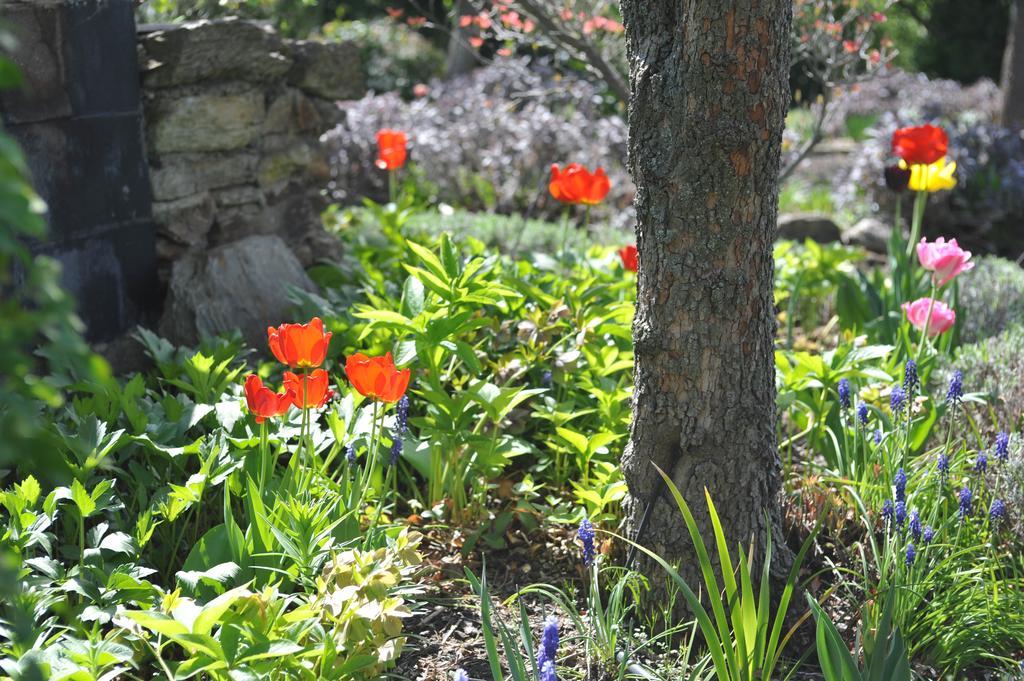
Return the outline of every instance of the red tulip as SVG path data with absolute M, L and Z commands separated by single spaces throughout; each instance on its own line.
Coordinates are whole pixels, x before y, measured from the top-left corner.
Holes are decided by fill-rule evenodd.
M 322 369 L 317 369 L 304 376 L 289 372 L 284 372 L 284 384 L 291 396 L 292 404 L 301 409 L 323 407 L 333 394 L 333 391 L 328 388 L 328 373 Z
M 599 167 L 593 174 L 585 167 L 576 163 L 569 163 L 563 171 L 557 164 L 552 164 L 551 169 L 552 176 L 549 185 L 549 191 L 555 199 L 564 203 L 576 204 L 595 205 L 601 202 L 606 196 L 610 189 L 610 182 L 603 169 Z
M 259 376 L 254 373 L 247 377 L 244 387 L 248 409 L 255 417 L 256 423 L 263 423 L 265 419 L 279 416 L 285 413 L 292 402 L 292 394 L 286 390 L 284 393 L 276 393 L 264 386 Z
M 283 324 L 276 328 L 268 326 L 268 344 L 275 357 L 281 362 L 293 368 L 312 368 L 320 366 L 325 360 L 327 350 L 332 334 L 324 332 L 322 320 L 315 317 L 307 324 Z
M 359 393 L 364 396 L 390 403 L 396 402 L 405 394 L 411 375 L 410 369 L 397 370 L 390 352 L 382 357 L 369 357 L 361 353 L 347 357 L 346 372 L 349 380 Z
M 638 270 L 638 251 L 636 245 L 628 245 L 623 247 L 618 251 L 624 268 L 630 271 L 637 272 Z
M 931 164 L 946 156 L 948 148 L 948 136 L 942 128 L 928 124 L 924 125 L 899 129 L 894 132 L 892 139 L 892 148 L 894 153 L 905 161 L 908 165 L 923 164 Z
M 407 137 L 404 132 L 390 129 L 380 129 L 376 135 L 378 150 L 378 157 L 375 164 L 379 169 L 390 171 L 397 170 L 405 165 L 407 157 Z

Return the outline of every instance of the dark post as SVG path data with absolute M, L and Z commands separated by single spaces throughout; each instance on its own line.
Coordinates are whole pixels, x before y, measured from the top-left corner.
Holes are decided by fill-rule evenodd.
M 152 202 L 142 131 L 133 4 L 130 0 L 6 1 L 0 7 L 0 18 L 19 41 L 13 59 L 21 69 L 25 82 L 21 90 L 0 92 L 0 116 L 6 129 L 23 147 L 37 191 L 47 203 L 50 229 L 46 242 L 33 244 L 34 251 L 55 257 L 63 265 L 65 286 L 77 298 L 90 340 L 107 340 L 152 315 L 159 301 L 151 207 Z

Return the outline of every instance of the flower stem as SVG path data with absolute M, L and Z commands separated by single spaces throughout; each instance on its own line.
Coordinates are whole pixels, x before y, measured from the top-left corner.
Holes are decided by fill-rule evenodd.
M 259 481 L 259 492 L 262 500 L 263 493 L 270 474 L 270 461 L 267 425 L 265 419 L 260 425 L 260 458 Z
M 906 253 L 908 260 L 912 258 L 914 250 L 920 234 L 928 193 L 923 190 L 917 193 L 914 204 L 910 239 L 907 244 Z
M 937 292 L 937 288 L 933 278 L 930 296 L 930 300 L 925 322 L 922 332 L 922 338 L 917 351 L 915 359 L 915 363 L 920 364 L 923 349 L 926 344 L 930 345 L 929 337 L 928 333 L 935 303 L 935 296 Z

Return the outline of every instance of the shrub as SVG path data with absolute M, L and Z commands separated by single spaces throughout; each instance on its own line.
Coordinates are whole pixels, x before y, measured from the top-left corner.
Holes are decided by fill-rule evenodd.
M 1024 343 L 1024 326 L 1015 325 L 996 336 L 971 344 L 961 346 L 952 359 L 945 359 L 946 370 L 937 373 L 945 376 L 954 368 L 961 370 L 969 384 L 969 390 L 989 393 L 994 401 L 992 407 L 994 417 L 999 428 L 1006 430 L 1019 430 L 1024 412 L 1024 356 L 1020 353 Z
M 1001 333 L 1012 324 L 1024 318 L 1024 271 L 1015 263 L 998 257 L 983 257 L 978 259 L 974 269 L 964 274 L 960 281 L 959 302 L 961 340 L 966 343 L 973 343 Z
M 600 110 L 601 99 L 594 86 L 577 76 L 562 77 L 521 60 L 508 59 L 446 82 L 432 81 L 429 95 L 406 103 L 397 94 L 372 95 L 346 106 L 346 121 L 324 136 L 332 155 L 333 196 L 344 203 L 353 203 L 363 196 L 386 198 L 386 175 L 374 167 L 376 130 L 387 127 L 405 130 L 410 136 L 412 166 L 402 173 L 406 182 L 422 198 L 472 209 L 489 209 L 504 213 L 521 212 L 528 217 L 561 215 L 562 207 L 547 194 L 551 163 L 578 162 L 588 166 L 604 166 L 611 180 L 611 194 L 592 214 L 595 220 L 613 219 L 615 226 L 632 225 L 632 200 L 634 189 L 625 168 L 627 129 L 619 116 L 603 116 Z
M 385 19 L 368 21 L 329 22 L 322 29 L 325 36 L 338 41 L 352 40 L 360 45 L 365 82 L 368 89 L 375 92 L 386 92 L 397 91 L 407 98 L 412 96 L 414 86 L 440 76 L 444 70 L 445 56 L 442 51 L 419 33 L 405 24 Z
M 830 135 L 841 135 L 847 131 L 847 122 L 856 118 L 875 117 L 890 114 L 909 124 L 925 120 L 940 119 L 952 121 L 992 122 L 997 118 L 1000 104 L 1000 95 L 998 85 L 985 78 L 967 87 L 953 80 L 927 78 L 924 74 L 892 69 L 873 80 L 842 89 L 833 102 L 825 130 Z

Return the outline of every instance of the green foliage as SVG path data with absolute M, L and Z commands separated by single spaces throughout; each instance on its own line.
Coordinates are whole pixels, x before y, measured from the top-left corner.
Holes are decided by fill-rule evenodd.
M 761 678 L 770 678 L 782 661 L 783 650 L 798 626 L 799 622 L 783 635 L 783 628 L 801 564 L 814 539 L 814 531 L 807 539 L 796 556 L 772 618 L 771 578 L 772 547 L 770 535 L 766 536 L 765 554 L 759 558 L 762 566 L 760 579 L 756 586 L 753 577 L 755 543 L 751 544 L 747 553 L 739 546 L 738 562 L 733 562 L 731 551 L 710 493 L 704 490 L 721 573 L 721 582 L 696 521 L 687 503 L 670 477 L 658 469 L 682 514 L 696 554 L 704 584 L 702 590 L 712 610 L 709 615 L 704 603 L 671 565 L 648 549 L 637 544 L 633 544 L 660 565 L 680 589 L 704 636 L 718 681 L 750 681 Z
M 311 0 L 152 0 L 138 5 L 138 22 L 176 22 L 189 20 L 212 19 L 235 16 L 251 19 L 269 21 L 285 35 L 304 38 L 321 27 L 326 22 L 336 19 L 345 4 L 334 0 L 322 2 Z
M 466 567 L 465 574 L 475 594 L 479 600 L 484 644 L 492 675 L 493 681 L 531 681 L 536 678 L 538 673 L 532 635 L 529 630 L 529 621 L 524 602 L 519 600 L 519 622 L 518 633 L 511 629 L 501 619 L 494 616 L 494 606 L 491 600 L 486 578 L 486 564 L 483 573 L 479 579 Z M 502 659 L 509 668 L 509 677 L 505 676 L 502 670 Z
M 816 600 L 808 594 L 807 599 L 816 619 L 816 647 L 820 666 L 826 681 L 911 681 L 911 672 L 904 643 L 899 631 L 892 626 L 892 605 L 888 602 L 881 621 L 876 631 L 866 633 L 872 640 L 864 649 L 872 649 L 872 655 L 865 655 L 864 669 L 860 669 L 856 658 L 850 653 L 840 633 Z
M 369 552 L 353 549 L 337 555 L 324 567 L 323 574 L 317 581 L 318 591 L 317 605 L 322 609 L 322 617 L 337 631 L 343 632 L 344 638 L 333 643 L 351 659 L 366 659 L 370 662 L 358 672 L 354 678 L 376 678 L 398 658 L 406 640 L 401 636 L 404 619 L 412 615 L 398 589 L 404 580 L 422 561 L 417 549 L 421 536 L 403 530 L 392 544 Z
M 353 41 L 360 46 L 366 87 L 370 90 L 380 93 L 399 91 L 406 97 L 412 97 L 414 85 L 428 82 L 443 75 L 445 60 L 444 52 L 418 32 L 405 24 L 386 18 L 366 21 L 338 21 L 327 23 L 321 30 L 324 36 L 332 40 Z

